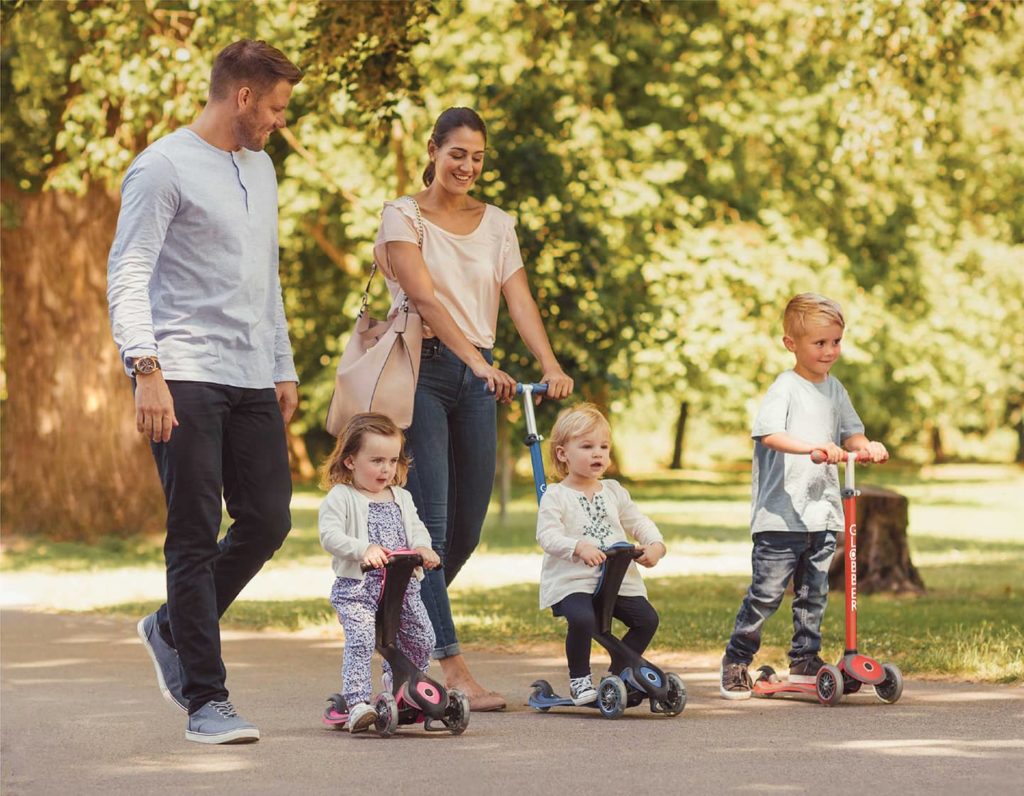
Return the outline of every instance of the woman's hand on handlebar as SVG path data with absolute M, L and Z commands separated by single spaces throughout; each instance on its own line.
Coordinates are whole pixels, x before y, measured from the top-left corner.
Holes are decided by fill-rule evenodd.
M 388 561 L 389 551 L 385 548 L 376 544 L 370 544 L 364 554 L 361 562 L 364 566 L 376 569 L 386 566 Z
M 560 400 L 569 396 L 572 392 L 574 388 L 574 381 L 560 367 L 556 366 L 544 371 L 543 375 L 540 381 L 548 385 L 546 396 L 551 399 Z M 539 404 L 543 397 L 538 395 L 535 400 Z
M 415 552 L 419 554 L 423 561 L 423 565 L 425 569 L 435 569 L 440 566 L 440 558 L 432 548 L 425 546 L 415 548 Z
M 494 394 L 496 399 L 500 402 L 508 404 L 513 400 L 516 392 L 516 381 L 501 369 L 489 364 L 484 360 L 482 365 L 477 366 L 472 369 L 475 376 L 486 382 L 488 391 Z

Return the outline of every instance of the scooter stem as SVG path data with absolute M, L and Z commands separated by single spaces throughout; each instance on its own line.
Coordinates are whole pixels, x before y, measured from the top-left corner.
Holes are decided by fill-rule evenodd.
M 847 654 L 857 653 L 857 530 L 856 499 L 858 492 L 855 487 L 854 464 L 857 456 L 856 452 L 848 452 L 845 464 L 845 488 L 842 492 L 844 513 L 845 599 L 846 614 L 845 619 L 845 645 Z

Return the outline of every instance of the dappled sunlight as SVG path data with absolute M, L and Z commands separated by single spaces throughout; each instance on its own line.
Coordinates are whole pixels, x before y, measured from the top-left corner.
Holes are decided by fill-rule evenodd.
M 96 684 L 110 682 L 110 678 L 84 677 L 27 678 L 4 676 L 5 683 L 15 686 L 29 687 L 30 686 L 48 686 L 46 685 L 58 686 L 66 684 L 70 680 L 79 685 Z M 5 666 L 4 668 L 13 668 Z
M 875 752 L 886 755 L 903 757 L 972 758 L 1024 758 L 1024 739 L 963 740 L 959 739 L 880 739 L 870 740 L 830 741 L 826 744 L 813 744 L 813 746 Z
M 914 702 L 951 703 L 963 703 L 985 701 L 1005 701 L 1010 700 L 1024 702 L 1024 689 L 1018 687 L 1017 689 L 985 691 L 981 691 L 974 689 L 970 691 L 958 691 L 938 690 L 928 693 L 914 693 Z
M 177 755 L 160 758 L 136 758 L 119 765 L 106 766 L 107 775 L 137 779 L 140 774 L 151 773 L 165 774 L 172 772 L 191 774 L 210 774 L 238 772 L 251 768 L 259 761 L 258 744 L 250 744 L 236 747 L 234 751 L 226 751 L 221 747 L 197 747 L 190 750 L 192 754 L 187 757 Z
M 5 663 L 3 668 L 12 670 L 33 669 L 42 669 L 57 668 L 75 666 L 80 666 L 91 663 L 90 659 L 84 658 L 66 658 L 64 659 L 47 659 L 43 660 L 14 663 Z

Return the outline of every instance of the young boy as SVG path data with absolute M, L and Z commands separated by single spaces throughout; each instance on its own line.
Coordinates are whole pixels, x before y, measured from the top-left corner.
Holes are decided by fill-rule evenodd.
M 795 368 L 780 375 L 769 389 L 755 419 L 752 434 L 755 444 L 752 471 L 752 582 L 740 608 L 721 665 L 720 696 L 730 700 L 749 699 L 752 685 L 747 669 L 760 645 L 763 623 L 778 609 L 791 577 L 794 582 L 793 616 L 794 634 L 791 642 L 789 680 L 795 682 L 813 682 L 824 663 L 818 655 L 821 643 L 820 626 L 827 599 L 829 565 L 836 546 L 836 533 L 844 527 L 837 464 L 844 456 L 843 449 L 868 453 L 872 462 L 885 462 L 889 456 L 883 444 L 870 441 L 843 385 L 828 373 L 839 357 L 845 322 L 839 304 L 818 294 L 806 293 L 791 298 L 784 313 L 784 346 L 795 355 Z M 819 449 L 827 455 L 827 464 L 815 464 L 808 454 Z

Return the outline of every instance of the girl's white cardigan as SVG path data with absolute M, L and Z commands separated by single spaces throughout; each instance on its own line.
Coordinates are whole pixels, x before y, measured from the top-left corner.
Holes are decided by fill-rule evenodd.
M 319 532 L 321 544 L 332 556 L 332 567 L 335 574 L 340 577 L 362 580 L 364 576 L 360 569 L 360 563 L 370 544 L 368 536 L 368 509 L 370 500 L 350 485 L 338 484 L 331 489 L 321 505 L 319 512 Z M 431 547 L 431 541 L 428 530 L 419 518 L 410 493 L 401 487 L 391 486 L 392 492 L 401 512 L 407 541 L 410 548 Z M 418 568 L 417 577 L 422 579 L 422 572 Z

